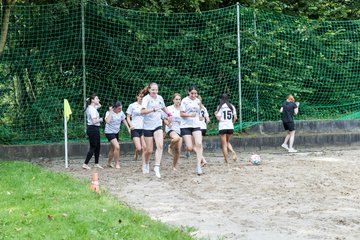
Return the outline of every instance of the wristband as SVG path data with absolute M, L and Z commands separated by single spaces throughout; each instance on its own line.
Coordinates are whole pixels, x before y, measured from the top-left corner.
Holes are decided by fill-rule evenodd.
M 155 108 L 153 108 L 153 112 L 155 112 Z
M 168 117 L 172 117 L 172 114 L 170 112 L 166 115 L 168 115 Z

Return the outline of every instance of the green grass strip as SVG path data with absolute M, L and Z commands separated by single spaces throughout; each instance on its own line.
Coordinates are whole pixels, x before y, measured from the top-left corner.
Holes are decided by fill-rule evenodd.
M 134 211 L 106 192 L 95 193 L 89 190 L 89 183 L 77 180 L 65 174 L 51 172 L 39 166 L 26 162 L 0 162 L 0 239 L 128 239 L 152 239 L 192 239 L 191 234 L 192 228 L 177 229 L 153 220 L 142 212 Z

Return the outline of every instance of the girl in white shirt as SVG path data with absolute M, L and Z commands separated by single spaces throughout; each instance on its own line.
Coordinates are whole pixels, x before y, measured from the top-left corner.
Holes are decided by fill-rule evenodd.
M 233 123 L 237 120 L 236 110 L 234 106 L 230 103 L 228 99 L 228 95 L 224 93 L 224 94 L 221 95 L 220 99 L 220 103 L 218 106 L 216 112 L 215 110 L 215 115 L 219 122 L 219 131 L 221 142 L 222 149 L 224 157 L 225 163 L 228 164 L 228 148 L 232 154 L 233 161 L 237 161 L 237 157 L 236 153 L 233 149 L 232 144 L 231 146 L 230 140 L 234 131 L 234 127 Z
M 172 122 L 168 122 L 167 119 L 164 119 L 165 124 L 166 124 L 165 128 L 165 132 L 170 135 L 171 141 L 171 142 L 168 147 L 168 152 L 173 158 L 173 170 L 176 171 L 176 167 L 180 154 L 182 143 L 181 133 L 180 128 L 181 119 L 180 115 L 180 111 L 181 95 L 177 93 L 176 92 L 173 96 L 172 101 L 173 99 L 173 105 L 167 107 L 172 116 Z
M 105 118 L 106 123 L 105 128 L 105 134 L 110 144 L 108 156 L 108 165 L 106 166 L 113 168 L 112 160 L 114 159 L 116 165 L 115 167 L 116 169 L 120 169 L 120 155 L 119 134 L 120 128 L 122 122 L 126 127 L 130 133 L 130 129 L 128 124 L 124 113 L 122 110 L 122 105 L 120 101 L 115 101 L 112 107 L 109 107 L 109 109 L 106 113 Z
M 141 113 L 142 105 L 141 107 L 142 101 L 142 97 L 140 94 L 136 97 L 137 101 L 129 105 L 129 106 L 126 112 L 127 114 L 127 120 L 130 126 L 131 132 L 131 137 L 135 146 L 135 151 L 134 160 L 137 160 L 138 156 L 141 151 L 142 161 L 142 170 L 144 174 L 149 173 L 148 168 L 149 170 L 149 164 L 145 159 L 145 154 L 146 146 L 143 133 L 143 116 Z
M 199 175 L 203 174 L 201 163 L 204 161 L 203 154 L 202 137 L 202 133 L 200 127 L 200 101 L 197 97 L 198 94 L 197 87 L 194 85 L 189 88 L 188 92 L 188 96 L 181 100 L 181 104 L 180 111 L 180 116 L 182 117 L 181 126 L 181 134 L 185 143 L 187 151 L 195 151 L 197 158 L 197 162 L 196 173 Z
M 96 167 L 101 169 L 103 168 L 99 165 L 100 145 L 100 133 L 99 131 L 100 123 L 103 122 L 103 118 L 100 118 L 100 116 L 97 110 L 97 109 L 101 107 L 99 98 L 95 93 L 90 96 L 90 97 L 86 99 L 86 110 L 87 124 L 87 128 L 86 132 L 88 136 L 89 140 L 90 147 L 85 160 L 82 166 L 85 169 L 89 170 L 92 169 L 88 165 L 89 162 L 93 155 L 95 156 L 95 163 L 94 167 Z
M 202 136 L 206 136 L 207 128 L 207 124 L 211 123 L 210 122 L 210 120 L 208 112 L 206 108 L 202 103 L 202 99 L 200 95 L 198 95 L 198 99 L 199 99 L 201 103 L 200 107 L 200 114 L 201 112 L 200 121 L 201 125 L 200 126 L 202 134 Z
M 162 118 L 162 110 L 168 115 L 168 121 L 171 122 L 171 114 L 166 107 L 163 99 L 158 93 L 158 85 L 152 81 L 148 86 L 144 88 L 141 95 L 145 97 L 143 97 L 141 108 L 142 106 L 141 112 L 144 116 L 144 137 L 146 145 L 145 161 L 148 163 L 150 160 L 151 155 L 153 151 L 153 141 L 155 141 L 156 147 L 154 172 L 155 170 L 156 177 L 161 178 L 160 171 L 160 165 L 162 157 L 163 149 L 163 141 Z M 146 170 L 149 172 L 149 169 Z M 148 94 L 145 96 L 143 95 Z M 146 166 L 149 167 L 149 165 Z

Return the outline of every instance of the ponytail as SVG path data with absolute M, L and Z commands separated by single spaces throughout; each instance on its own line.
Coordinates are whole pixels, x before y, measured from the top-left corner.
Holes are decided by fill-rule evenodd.
M 91 103 L 93 99 L 96 99 L 94 98 L 98 95 L 95 93 L 94 93 L 87 98 L 86 99 L 85 105 L 84 108 L 84 112 L 87 108 Z
M 225 93 L 224 93 L 220 95 L 220 103 L 217 108 L 217 111 L 219 111 L 223 104 L 225 104 L 230 108 L 231 112 L 234 112 L 233 105 L 229 102 L 228 97 L 229 96 Z
M 143 97 L 142 98 L 149 93 L 149 91 L 152 85 L 156 85 L 158 84 L 154 82 L 150 82 L 148 85 L 148 86 L 145 87 L 140 91 L 139 96 Z

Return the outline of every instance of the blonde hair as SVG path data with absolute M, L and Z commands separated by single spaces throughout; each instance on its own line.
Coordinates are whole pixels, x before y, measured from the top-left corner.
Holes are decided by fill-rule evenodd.
M 293 96 L 294 95 L 289 94 L 287 97 L 287 100 L 290 102 L 294 102 L 295 100 Z
M 181 95 L 178 93 L 174 93 L 172 99 L 173 101 L 174 99 L 174 98 L 178 96 L 179 97 L 181 98 Z
M 204 106 L 202 102 L 202 98 L 201 95 L 198 95 L 197 97 L 200 101 L 200 107 L 203 108 L 204 108 Z

